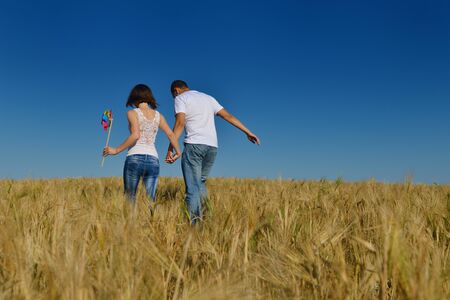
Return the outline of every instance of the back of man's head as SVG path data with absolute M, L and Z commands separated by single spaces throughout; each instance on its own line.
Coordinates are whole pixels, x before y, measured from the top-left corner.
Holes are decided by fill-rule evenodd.
M 171 92 L 173 97 L 179 96 L 177 95 L 181 93 L 179 92 L 185 90 L 189 89 L 189 88 L 186 82 L 182 80 L 174 80 L 171 85 Z

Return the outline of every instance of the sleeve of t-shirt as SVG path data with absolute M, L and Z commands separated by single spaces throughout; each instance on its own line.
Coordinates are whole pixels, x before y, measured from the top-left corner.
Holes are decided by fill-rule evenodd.
M 217 114 L 222 108 L 223 110 L 223 106 L 221 106 L 215 98 L 211 97 L 211 101 L 214 113 L 215 114 Z
M 181 97 L 176 97 L 175 100 L 175 114 L 182 113 L 186 113 L 186 107 L 185 103 Z

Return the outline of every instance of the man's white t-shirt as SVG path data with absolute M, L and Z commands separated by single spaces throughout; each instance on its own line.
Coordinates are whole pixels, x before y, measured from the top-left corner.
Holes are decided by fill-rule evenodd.
M 186 133 L 184 142 L 190 144 L 201 144 L 218 147 L 217 137 L 214 119 L 215 115 L 223 108 L 217 101 L 216 99 L 204 93 L 192 90 L 190 90 L 182 93 L 175 98 L 175 114 L 181 113 L 185 113 L 185 127 Z

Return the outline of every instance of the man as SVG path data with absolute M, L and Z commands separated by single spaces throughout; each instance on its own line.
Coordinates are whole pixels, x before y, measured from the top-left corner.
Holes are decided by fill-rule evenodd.
M 171 92 L 174 99 L 176 121 L 173 130 L 176 139 L 178 140 L 184 128 L 186 132 L 184 142 L 185 146 L 182 155 L 181 165 L 186 189 L 186 202 L 190 215 L 191 223 L 194 224 L 201 218 L 202 208 L 202 201 L 207 195 L 205 183 L 214 162 L 217 152 L 218 145 L 215 125 L 213 116 L 218 115 L 245 133 L 249 141 L 256 144 L 260 145 L 260 140 L 236 118 L 229 113 L 212 97 L 203 93 L 189 89 L 188 85 L 183 80 L 175 80 L 171 85 Z M 175 162 L 172 145 L 169 145 L 166 162 L 171 163 Z

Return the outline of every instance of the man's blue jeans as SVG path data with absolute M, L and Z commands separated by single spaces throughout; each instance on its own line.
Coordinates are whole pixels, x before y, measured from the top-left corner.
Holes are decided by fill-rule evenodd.
M 216 157 L 217 151 L 216 147 L 200 144 L 185 144 L 181 162 L 183 175 L 186 189 L 186 204 L 190 215 L 191 223 L 194 224 L 201 218 L 202 210 L 202 200 L 207 197 L 207 190 L 205 184 Z
M 142 177 L 146 190 L 148 196 L 155 200 L 159 171 L 160 170 L 159 161 L 157 157 L 151 155 L 139 154 L 135 154 L 126 157 L 123 173 L 123 176 L 125 192 L 131 202 L 135 202 L 137 188 L 141 177 Z

